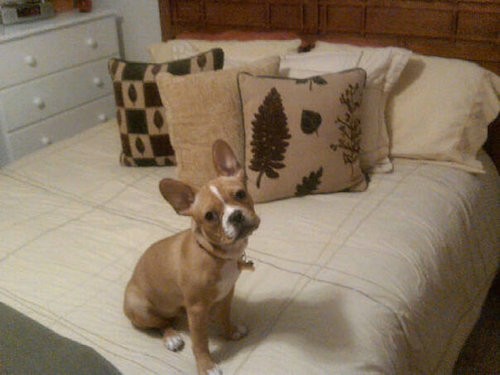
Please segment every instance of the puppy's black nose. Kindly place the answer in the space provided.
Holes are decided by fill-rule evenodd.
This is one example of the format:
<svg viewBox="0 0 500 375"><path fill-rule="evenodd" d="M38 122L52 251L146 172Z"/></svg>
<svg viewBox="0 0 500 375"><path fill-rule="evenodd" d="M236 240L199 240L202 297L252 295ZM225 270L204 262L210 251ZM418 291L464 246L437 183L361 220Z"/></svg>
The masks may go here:
<svg viewBox="0 0 500 375"><path fill-rule="evenodd" d="M241 224L243 223L245 219L244 216L240 210L236 210L238 211L235 211L229 216L228 221L233 224Z"/></svg>

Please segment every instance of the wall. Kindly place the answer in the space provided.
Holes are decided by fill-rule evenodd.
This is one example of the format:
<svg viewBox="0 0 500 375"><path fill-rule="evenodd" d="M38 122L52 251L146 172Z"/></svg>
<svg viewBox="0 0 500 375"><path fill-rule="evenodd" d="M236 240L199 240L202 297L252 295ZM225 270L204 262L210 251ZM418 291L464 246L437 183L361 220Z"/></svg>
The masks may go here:
<svg viewBox="0 0 500 375"><path fill-rule="evenodd" d="M93 2L95 8L109 8L115 10L119 17L118 25L120 37L122 57L132 61L151 61L147 48L150 44L161 42L161 34L158 4L158 0L97 0Z"/></svg>

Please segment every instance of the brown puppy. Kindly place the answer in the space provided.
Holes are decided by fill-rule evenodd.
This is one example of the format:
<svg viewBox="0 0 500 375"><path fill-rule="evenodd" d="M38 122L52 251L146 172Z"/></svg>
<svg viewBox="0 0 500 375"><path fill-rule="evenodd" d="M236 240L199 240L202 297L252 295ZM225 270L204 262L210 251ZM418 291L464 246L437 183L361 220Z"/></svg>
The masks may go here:
<svg viewBox="0 0 500 375"><path fill-rule="evenodd" d="M165 343L168 349L175 351L182 349L184 343L180 335L169 326L169 320L185 309L191 334L193 351L196 359L199 374L223 374L213 361L209 353L207 332L210 310L217 305L225 337L234 341L248 334L246 327L233 325L230 320L230 312L235 283L242 269L253 267L242 260L249 236L258 226L260 221L254 210L253 201L246 191L244 173L231 148L221 139L213 144L213 161L219 176L197 190L186 184L172 179L163 179L160 183L161 194L180 215L192 216L192 228L154 243L140 258L125 293L124 311L135 327L144 329L157 328L163 330Z"/></svg>

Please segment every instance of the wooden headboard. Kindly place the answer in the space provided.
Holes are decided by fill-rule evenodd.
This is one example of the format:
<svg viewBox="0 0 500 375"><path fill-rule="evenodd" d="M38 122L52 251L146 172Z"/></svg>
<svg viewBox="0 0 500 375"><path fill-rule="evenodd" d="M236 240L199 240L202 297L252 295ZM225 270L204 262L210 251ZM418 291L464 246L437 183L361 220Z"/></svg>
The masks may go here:
<svg viewBox="0 0 500 375"><path fill-rule="evenodd" d="M391 45L405 47L415 52L423 54L459 58L474 61L500 75L500 0L494 0L159 0L162 34L163 40L171 39L180 33L193 31L214 32L226 30L281 31L291 31L310 41L320 38L326 38L330 40L377 45Z"/></svg>

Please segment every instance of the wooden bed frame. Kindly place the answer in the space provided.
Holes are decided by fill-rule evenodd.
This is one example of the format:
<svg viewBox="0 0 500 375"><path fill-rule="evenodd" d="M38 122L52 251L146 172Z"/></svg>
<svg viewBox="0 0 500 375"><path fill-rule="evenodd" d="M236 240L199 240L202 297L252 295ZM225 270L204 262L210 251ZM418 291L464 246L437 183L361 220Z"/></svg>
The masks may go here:
<svg viewBox="0 0 500 375"><path fill-rule="evenodd" d="M160 16L163 40L175 39L180 33L193 32L212 33L231 30L254 31L280 31L296 34L311 45L317 39L366 45L390 45L404 47L421 54L463 59L473 61L500 75L500 2L496 0L159 0ZM486 147L500 171L500 117L490 125L490 132Z"/></svg>

